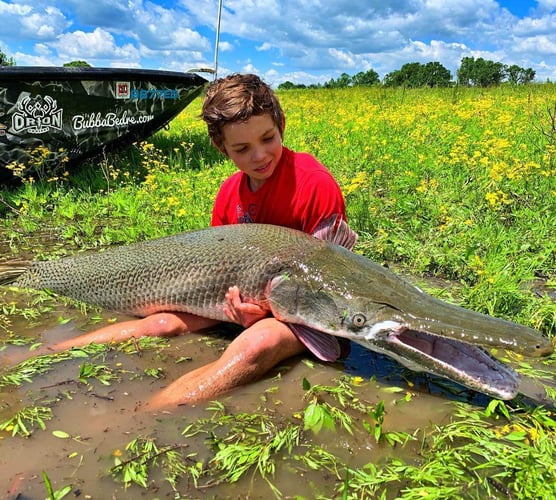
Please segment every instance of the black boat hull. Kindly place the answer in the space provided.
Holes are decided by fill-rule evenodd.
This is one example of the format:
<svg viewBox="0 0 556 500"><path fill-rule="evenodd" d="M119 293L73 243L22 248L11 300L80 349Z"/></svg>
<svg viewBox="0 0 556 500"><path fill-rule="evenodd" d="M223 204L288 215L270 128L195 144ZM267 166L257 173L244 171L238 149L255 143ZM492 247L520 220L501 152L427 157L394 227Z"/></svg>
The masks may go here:
<svg viewBox="0 0 556 500"><path fill-rule="evenodd" d="M15 67L0 67L0 183L9 181L15 168L20 170L39 163L44 171L54 170L61 165L71 165L102 152L116 149L147 138L169 122L203 91L207 81L197 74L150 70L77 67Z"/></svg>

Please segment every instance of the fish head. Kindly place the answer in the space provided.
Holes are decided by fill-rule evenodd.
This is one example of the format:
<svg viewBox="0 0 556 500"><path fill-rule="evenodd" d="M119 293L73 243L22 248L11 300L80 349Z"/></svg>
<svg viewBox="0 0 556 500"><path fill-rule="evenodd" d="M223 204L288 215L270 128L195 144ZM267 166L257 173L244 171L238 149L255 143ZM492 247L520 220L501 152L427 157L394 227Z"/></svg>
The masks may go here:
<svg viewBox="0 0 556 500"><path fill-rule="evenodd" d="M519 377L512 369L495 358L487 351L491 348L501 348L532 355L544 355L553 351L553 347L547 338L530 328L469 310L435 299L398 277L393 273L361 256L330 246L333 251L320 258L312 257L298 266L289 268L271 282L270 303L274 316L285 322L303 325L316 331L349 339L367 348L393 358L414 371L423 371L442 376L473 389L501 399L511 399L518 393Z"/></svg>
<svg viewBox="0 0 556 500"><path fill-rule="evenodd" d="M282 277L276 285L288 296L288 300L279 300L283 304L288 304L288 309L274 309L276 318L295 324L300 324L311 330L349 339L372 351L387 355L413 371L425 372L444 377L472 389L500 399L511 399L517 395L519 384L519 377L511 368L497 360L480 347L455 339L439 336L430 331L430 322L418 322L397 309L384 304L379 304L368 298L350 296L333 289L320 288L316 290L294 284L295 279ZM304 342L309 349L316 353L310 344Z"/></svg>
<svg viewBox="0 0 556 500"><path fill-rule="evenodd" d="M370 311L366 316L373 324L385 320L395 320L411 331L423 331L440 338L445 338L487 348L506 349L523 355L536 357L549 355L555 350L551 340L534 329L520 324L467 309L432 297L389 270L360 255L330 246L329 248L336 257L328 256L330 277L320 279L327 282L331 292L343 298L338 299L340 304L346 299L351 304L351 309L346 308L353 317L357 310Z"/></svg>

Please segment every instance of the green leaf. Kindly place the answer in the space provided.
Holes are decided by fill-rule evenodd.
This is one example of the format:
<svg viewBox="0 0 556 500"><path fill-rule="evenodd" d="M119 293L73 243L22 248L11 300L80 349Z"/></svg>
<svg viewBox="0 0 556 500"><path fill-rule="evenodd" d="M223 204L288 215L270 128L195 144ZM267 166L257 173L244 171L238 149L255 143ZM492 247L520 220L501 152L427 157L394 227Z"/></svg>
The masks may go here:
<svg viewBox="0 0 556 500"><path fill-rule="evenodd" d="M304 431L309 429L316 433L320 431L322 427L322 420L321 409L319 403L313 402L308 405L305 411L304 416Z"/></svg>
<svg viewBox="0 0 556 500"><path fill-rule="evenodd" d="M322 428L333 430L335 429L335 422L332 415L325 405L315 401L309 404L305 410L304 419L304 430L310 429L316 434L318 434Z"/></svg>
<svg viewBox="0 0 556 500"><path fill-rule="evenodd" d="M70 485L66 485L66 486L61 488L61 489L54 492L55 498L56 500L60 500L62 499L71 492L72 487Z"/></svg>
<svg viewBox="0 0 556 500"><path fill-rule="evenodd" d="M327 429L331 430L335 430L335 422L334 418L328 409L328 408L323 405L321 405L322 421L322 426Z"/></svg>
<svg viewBox="0 0 556 500"><path fill-rule="evenodd" d="M70 322L71 320L71 318L65 318L61 316L58 317L58 322L60 325L64 325Z"/></svg>
<svg viewBox="0 0 556 500"><path fill-rule="evenodd" d="M65 439L72 438L70 437L72 436L64 431L58 430L56 430L51 433L56 437L61 439Z"/></svg>
<svg viewBox="0 0 556 500"><path fill-rule="evenodd" d="M522 441L527 437L527 433L522 431L514 431L503 437L511 441Z"/></svg>
<svg viewBox="0 0 556 500"><path fill-rule="evenodd" d="M404 392L407 390L400 387L394 386L391 387L388 387L382 388L382 391L388 393L392 393L392 394Z"/></svg>
<svg viewBox="0 0 556 500"><path fill-rule="evenodd" d="M42 475L46 490L47 490L48 497L49 499L53 499L54 498L54 494L50 480L45 471L42 471Z"/></svg>

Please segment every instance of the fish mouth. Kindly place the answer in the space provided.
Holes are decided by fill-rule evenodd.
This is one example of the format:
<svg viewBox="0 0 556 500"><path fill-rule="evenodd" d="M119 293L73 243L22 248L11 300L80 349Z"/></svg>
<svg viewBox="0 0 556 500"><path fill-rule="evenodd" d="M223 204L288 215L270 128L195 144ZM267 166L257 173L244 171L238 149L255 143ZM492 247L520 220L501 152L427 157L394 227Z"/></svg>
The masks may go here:
<svg viewBox="0 0 556 500"><path fill-rule="evenodd" d="M444 377L469 388L496 398L506 400L514 398L518 394L519 376L515 371L479 347L455 339L442 337L435 334L390 321L386 321L381 325L375 325L372 335L362 339L351 339L370 349L380 352L395 359L405 366L415 371L423 371Z"/></svg>

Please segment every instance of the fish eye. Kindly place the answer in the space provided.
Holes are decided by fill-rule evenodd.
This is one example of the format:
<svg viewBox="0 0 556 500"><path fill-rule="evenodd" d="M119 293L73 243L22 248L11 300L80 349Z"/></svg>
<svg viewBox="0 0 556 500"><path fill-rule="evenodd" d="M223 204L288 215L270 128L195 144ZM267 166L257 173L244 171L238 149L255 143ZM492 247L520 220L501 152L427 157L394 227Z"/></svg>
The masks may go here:
<svg viewBox="0 0 556 500"><path fill-rule="evenodd" d="M363 314L359 313L357 313L353 315L352 320L352 325L355 327L359 328L363 327L366 323L366 318Z"/></svg>

